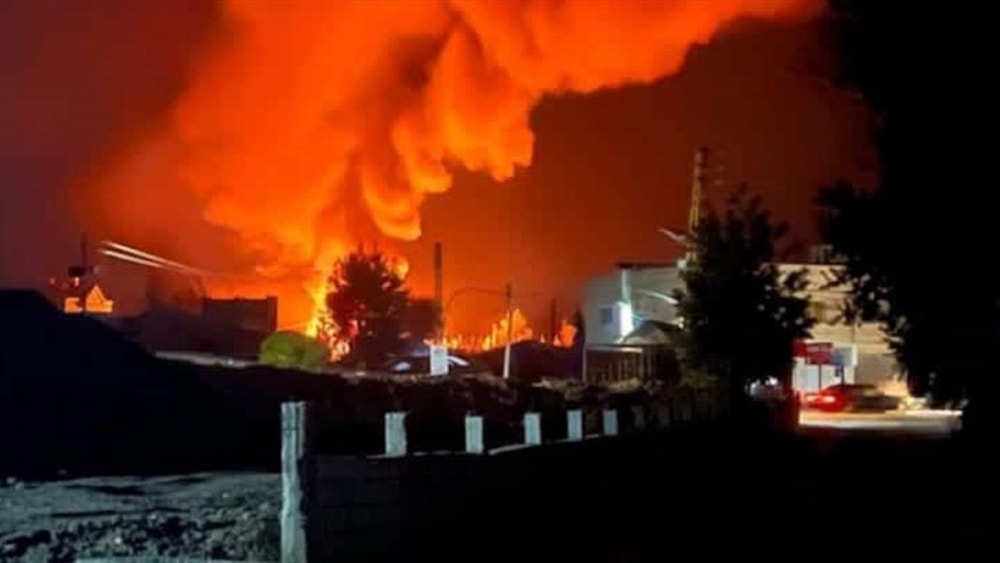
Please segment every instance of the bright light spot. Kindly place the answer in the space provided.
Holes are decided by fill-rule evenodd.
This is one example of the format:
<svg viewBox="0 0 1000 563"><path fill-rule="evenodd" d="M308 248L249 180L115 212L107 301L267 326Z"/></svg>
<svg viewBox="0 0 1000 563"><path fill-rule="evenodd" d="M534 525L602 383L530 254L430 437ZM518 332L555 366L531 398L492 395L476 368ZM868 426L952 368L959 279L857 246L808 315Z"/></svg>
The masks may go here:
<svg viewBox="0 0 1000 563"><path fill-rule="evenodd" d="M634 329L633 309L630 303L622 302L618 302L618 314L619 336L622 337L631 333Z"/></svg>

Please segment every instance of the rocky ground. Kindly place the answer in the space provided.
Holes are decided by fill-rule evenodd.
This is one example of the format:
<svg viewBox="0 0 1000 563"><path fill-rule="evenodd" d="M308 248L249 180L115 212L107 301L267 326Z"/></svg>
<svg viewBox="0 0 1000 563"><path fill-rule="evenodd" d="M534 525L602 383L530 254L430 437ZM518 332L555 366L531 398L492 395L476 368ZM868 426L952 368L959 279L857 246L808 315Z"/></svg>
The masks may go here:
<svg viewBox="0 0 1000 563"><path fill-rule="evenodd" d="M230 473L159 477L104 477L40 483L29 483L8 479L0 483L0 561L69 562L81 557L156 555L180 557L198 557L245 561L277 561L280 534L278 520L281 498L280 476L276 474L241 474Z"/></svg>

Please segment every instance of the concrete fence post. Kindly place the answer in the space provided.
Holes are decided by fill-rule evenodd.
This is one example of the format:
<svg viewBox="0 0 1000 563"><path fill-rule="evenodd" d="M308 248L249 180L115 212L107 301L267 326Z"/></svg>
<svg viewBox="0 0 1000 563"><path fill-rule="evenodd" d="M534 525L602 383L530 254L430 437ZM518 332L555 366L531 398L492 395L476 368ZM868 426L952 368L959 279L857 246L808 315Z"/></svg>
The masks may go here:
<svg viewBox="0 0 1000 563"><path fill-rule="evenodd" d="M602 412L602 427L603 435L608 436L614 436L618 435L618 414L616 410L607 409Z"/></svg>
<svg viewBox="0 0 1000 563"><path fill-rule="evenodd" d="M567 411L567 439L570 441L579 441L583 439L584 432L583 429L583 414L581 409L574 409Z"/></svg>
<svg viewBox="0 0 1000 563"><path fill-rule="evenodd" d="M524 414L524 445L540 445L542 442L540 413L529 412Z"/></svg>
<svg viewBox="0 0 1000 563"><path fill-rule="evenodd" d="M406 412L389 412L385 414L385 455L388 457L398 457L407 455L407 439L405 423Z"/></svg>
<svg viewBox="0 0 1000 563"><path fill-rule="evenodd" d="M307 403L296 402L281 404L282 438L281 454L282 464L282 503L280 529L280 563L307 563L306 536L306 503L308 499L307 457Z"/></svg>
<svg viewBox="0 0 1000 563"><path fill-rule="evenodd" d="M640 405L635 405L631 408L633 416L633 428L638 431L645 430L646 426L646 412L644 407Z"/></svg>
<svg viewBox="0 0 1000 563"><path fill-rule="evenodd" d="M484 421L482 416L467 415L465 418L465 443L466 453L475 454L481 454L485 451L484 442Z"/></svg>
<svg viewBox="0 0 1000 563"><path fill-rule="evenodd" d="M661 403L657 405L657 415L656 413L657 424L659 428L669 428L671 425L671 411L669 405L665 403Z"/></svg>

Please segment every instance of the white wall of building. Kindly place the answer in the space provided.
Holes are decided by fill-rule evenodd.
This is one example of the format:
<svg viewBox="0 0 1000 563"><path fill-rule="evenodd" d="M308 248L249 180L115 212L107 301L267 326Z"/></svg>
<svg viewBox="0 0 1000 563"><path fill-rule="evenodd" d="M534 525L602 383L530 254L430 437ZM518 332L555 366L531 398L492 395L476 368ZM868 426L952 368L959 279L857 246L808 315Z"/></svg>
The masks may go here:
<svg viewBox="0 0 1000 563"><path fill-rule="evenodd" d="M807 285L799 296L810 298L810 314L816 322L811 331L809 342L827 342L838 348L851 349L852 361L844 370L844 380L849 383L878 383L889 380L898 375L898 369L885 334L877 323L847 324L843 318L844 305L849 296L849 287L835 282L843 266L828 264L778 264L779 274L788 275L796 271L804 271ZM792 380L798 385L806 385L805 390L813 390L820 381L818 372L822 369L823 375L821 383L825 386L840 380L833 366L818 367L799 364Z"/></svg>
<svg viewBox="0 0 1000 563"><path fill-rule="evenodd" d="M674 266L662 265L635 265L630 267L622 267L592 279L586 285L583 311L588 345L608 345L616 343L632 327L637 326L642 320L653 320L663 322L675 322L677 314L676 307L665 299L683 286L678 269ZM630 304L631 314L628 307L622 304Z"/></svg>
<svg viewBox="0 0 1000 563"><path fill-rule="evenodd" d="M583 311L588 345L609 345L617 342L629 326L637 326L643 319L671 323L677 320L677 307L662 297L671 295L684 287L678 267L664 264L628 265L591 279L586 285ZM810 315L817 321L811 332L810 342L827 342L840 349L846 349L851 360L844 370L843 377L846 382L877 383L895 378L899 371L883 332L876 323L846 324L843 318L843 308L848 296L848 287L834 283L841 266L829 264L784 264L777 264L780 273L785 275L798 270L805 270L807 286L800 295L811 299ZM841 379L833 366L818 367L800 365L792 378L799 384L811 387L818 384L827 385ZM624 318L630 311L622 303L631 303L632 322Z"/></svg>

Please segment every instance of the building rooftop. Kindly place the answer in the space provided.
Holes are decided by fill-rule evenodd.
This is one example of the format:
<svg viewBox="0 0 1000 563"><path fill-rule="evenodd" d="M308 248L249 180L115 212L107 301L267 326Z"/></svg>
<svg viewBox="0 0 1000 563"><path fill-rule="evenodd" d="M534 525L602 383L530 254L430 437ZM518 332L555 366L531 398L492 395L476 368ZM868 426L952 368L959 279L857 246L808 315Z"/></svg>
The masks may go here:
<svg viewBox="0 0 1000 563"><path fill-rule="evenodd" d="M671 268L677 266L676 261L670 261L663 260L659 261L641 261L619 262L615 264L618 269L640 269L663 268Z"/></svg>

